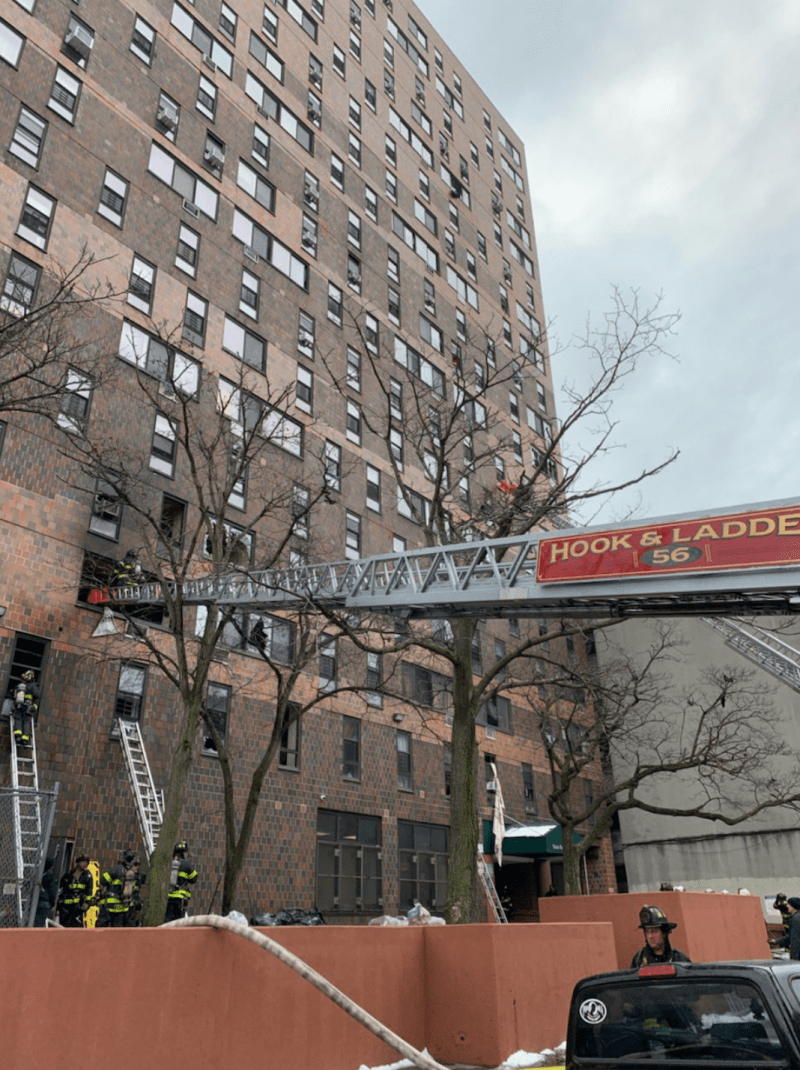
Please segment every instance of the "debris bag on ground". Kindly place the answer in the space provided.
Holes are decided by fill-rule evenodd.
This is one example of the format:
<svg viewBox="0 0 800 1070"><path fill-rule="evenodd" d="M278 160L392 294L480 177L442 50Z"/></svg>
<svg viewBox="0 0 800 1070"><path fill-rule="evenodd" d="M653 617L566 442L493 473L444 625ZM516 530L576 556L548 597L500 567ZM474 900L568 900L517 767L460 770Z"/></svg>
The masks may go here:
<svg viewBox="0 0 800 1070"><path fill-rule="evenodd" d="M267 927L272 926L299 925L313 926L326 924L322 915L318 909L305 910L297 908L282 909L275 913L259 912L254 915L251 924L255 926Z"/></svg>

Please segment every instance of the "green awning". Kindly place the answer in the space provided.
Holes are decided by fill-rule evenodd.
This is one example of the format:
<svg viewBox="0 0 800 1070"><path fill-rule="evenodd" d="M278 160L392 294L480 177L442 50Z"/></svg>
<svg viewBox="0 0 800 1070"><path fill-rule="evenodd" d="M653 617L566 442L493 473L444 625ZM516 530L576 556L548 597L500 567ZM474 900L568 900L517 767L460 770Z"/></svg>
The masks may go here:
<svg viewBox="0 0 800 1070"><path fill-rule="evenodd" d="M554 821L539 821L525 826L507 825L502 845L503 856L527 857L532 858L558 857L563 855L562 827ZM483 845L485 854L494 854L494 839L491 820L483 820ZM581 836L576 832L573 836L573 843L581 842Z"/></svg>

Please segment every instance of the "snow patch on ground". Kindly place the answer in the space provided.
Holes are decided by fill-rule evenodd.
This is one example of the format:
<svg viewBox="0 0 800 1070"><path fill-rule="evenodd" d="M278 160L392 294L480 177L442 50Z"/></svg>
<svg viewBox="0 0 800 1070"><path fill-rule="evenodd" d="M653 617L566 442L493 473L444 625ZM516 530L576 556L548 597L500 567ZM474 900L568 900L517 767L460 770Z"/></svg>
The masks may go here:
<svg viewBox="0 0 800 1070"><path fill-rule="evenodd" d="M563 1067L566 1046L563 1042L554 1049L547 1048L537 1053L518 1051L507 1058L497 1070L529 1070L529 1068L546 1067ZM405 1059L394 1063L368 1069L363 1063L358 1070L412 1070L414 1064ZM429 1055L427 1049L422 1053Z"/></svg>

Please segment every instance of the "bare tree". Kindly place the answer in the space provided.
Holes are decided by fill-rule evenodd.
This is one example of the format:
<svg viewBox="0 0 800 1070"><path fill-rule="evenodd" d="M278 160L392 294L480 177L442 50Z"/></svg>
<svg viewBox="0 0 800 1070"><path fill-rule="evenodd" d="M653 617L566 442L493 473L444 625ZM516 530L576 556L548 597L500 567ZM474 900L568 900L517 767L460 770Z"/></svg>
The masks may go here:
<svg viewBox="0 0 800 1070"><path fill-rule="evenodd" d="M605 661L602 672L581 667L568 673L557 660L539 659L536 697L531 696L532 717L546 753L552 779L546 802L550 815L563 827L565 893L580 893L580 861L611 827L615 814L632 809L676 817L694 817L734 827L766 809L798 806L800 760L788 745L781 720L753 672L740 665L708 667L693 684L676 689L667 671L670 662L680 657L682 644L669 626L653 626L651 640L639 657L618 655Z"/></svg>
<svg viewBox="0 0 800 1070"><path fill-rule="evenodd" d="M503 341L462 320L459 338L450 342L448 375L441 370L441 357L420 352L398 334L389 348L379 352L356 314L352 318L353 338L365 357L370 383L363 395L379 399L362 413L365 428L383 454L397 488L398 513L415 522L419 545L434 546L564 526L572 511L653 476L676 458L674 452L654 468L644 469L613 485L592 479L592 464L614 445L615 422L611 405L616 393L636 370L664 352L679 317L663 310L661 297L644 304L636 291L626 295L614 289L611 308L597 327L588 321L584 336L574 342L593 374L582 390L567 385L561 421L555 421L544 373L547 358L544 338L531 338L526 351L513 359ZM445 634L432 635L428 626L409 625L413 644L452 681L452 759L448 921L473 922L484 916L475 865L479 840L478 818L476 718L502 691L509 666L542 643L535 629L526 626L504 655L487 664L475 658L479 621L452 615ZM345 396L348 389L347 377L336 380L333 365L328 370ZM579 445L577 431L581 428L589 430Z"/></svg>
<svg viewBox="0 0 800 1070"><path fill-rule="evenodd" d="M288 391L255 390L244 365L230 379L201 376L188 351L178 350L171 340L127 326L119 353L132 367L118 378L118 389L95 400L90 422L65 435L64 453L74 462L75 486L95 497L94 513L120 525L119 540L135 551L143 578L158 585L160 604L138 606L135 591L128 601L114 601L114 608L127 619L129 631L138 637L149 661L173 687L179 698L160 836L150 862L145 924L163 922L173 844L178 837L189 773L196 753L200 726L214 723L208 709L207 690L215 657L232 625L235 608L210 601L202 608L184 598L186 581L290 563L299 532L316 502L327 494L321 459L317 470L310 451L300 460L302 427L285 414ZM81 584L100 589L113 584L118 564L88 555ZM164 495L156 474L180 468L182 500ZM156 422L151 443L141 434L142 421ZM155 613L162 627L146 626ZM109 653L119 655L112 637ZM228 519L235 506L237 523Z"/></svg>
<svg viewBox="0 0 800 1070"><path fill-rule="evenodd" d="M54 419L80 413L84 396L108 377L107 340L94 334L102 320L97 313L112 305L119 296L110 283L101 279L106 261L97 259L84 248L74 263L64 266L51 260L41 275L25 260L12 253L3 293L0 297L0 412L30 413Z"/></svg>

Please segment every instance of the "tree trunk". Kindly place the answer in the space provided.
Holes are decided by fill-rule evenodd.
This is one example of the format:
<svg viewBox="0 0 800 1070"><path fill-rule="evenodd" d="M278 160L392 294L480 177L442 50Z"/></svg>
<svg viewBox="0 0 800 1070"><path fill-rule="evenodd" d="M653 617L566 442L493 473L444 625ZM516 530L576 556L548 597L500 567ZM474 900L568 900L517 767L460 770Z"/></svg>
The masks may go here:
<svg viewBox="0 0 800 1070"><path fill-rule="evenodd" d="M147 897L143 913L143 924L149 926L161 925L164 921L170 878L173 848L179 837L179 827L183 809L189 772L193 762L196 737L201 718L199 703L192 697L184 701L185 716L180 737L174 753L164 804L163 819L157 843L150 861L147 884Z"/></svg>
<svg viewBox="0 0 800 1070"><path fill-rule="evenodd" d="M478 751L476 739L472 686L471 642L476 623L472 621L458 620L452 622L456 657L453 678L453 723L451 741L451 816L447 906L445 919L451 924L480 922L486 919L482 911L477 869L479 830L476 784Z"/></svg>
<svg viewBox="0 0 800 1070"><path fill-rule="evenodd" d="M573 843L574 823L562 823L564 889L565 895L582 895L580 870L582 854L579 847Z"/></svg>

